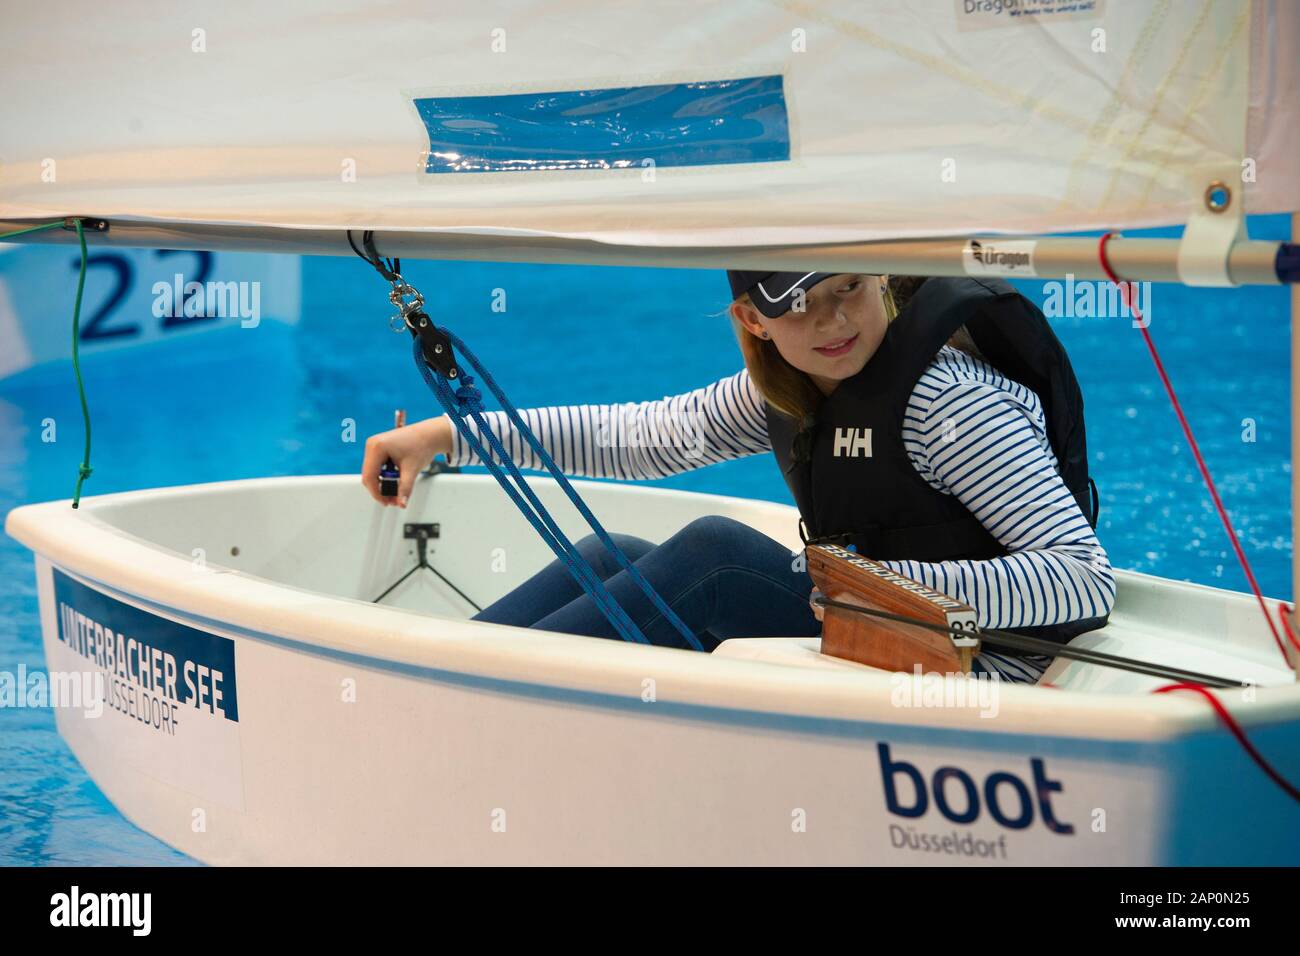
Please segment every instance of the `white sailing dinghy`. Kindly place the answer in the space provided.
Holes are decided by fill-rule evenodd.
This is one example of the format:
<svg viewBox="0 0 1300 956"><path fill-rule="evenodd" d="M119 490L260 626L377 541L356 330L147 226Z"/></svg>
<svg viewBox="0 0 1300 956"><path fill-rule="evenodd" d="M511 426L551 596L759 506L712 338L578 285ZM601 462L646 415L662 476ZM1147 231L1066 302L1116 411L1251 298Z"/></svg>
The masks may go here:
<svg viewBox="0 0 1300 956"><path fill-rule="evenodd" d="M73 215L107 222L96 244L347 253L346 229L370 229L385 255L936 274L1103 277L1095 240L1026 238L1042 232L1187 223L1183 241L1113 240L1109 262L1122 277L1206 284L1294 281L1294 247L1245 239L1241 213L1300 210L1300 11L1286 3L1026 3L1001 6L955 2L616 6L552 2L478 5L447 20L416 5L315 4L309 12L259 10L275 20L253 33L240 9L171 14L136 3L82 14L52 30L33 9L11 13L2 71L39 95L0 102L0 121L12 134L0 233ZM257 480L142 491L17 507L5 529L34 551L47 663L52 674L99 673L108 703L99 717L61 707L58 728L95 781L130 820L184 852L211 863L1295 863L1300 857L1296 802L1256 764L1199 694L1152 694L1166 680L1061 658L1038 687L889 672L822 655L815 639L729 640L710 655L467 621L552 557L490 476L441 472L421 478L406 512L376 507L352 475ZM1300 687L1254 596L1122 571L1111 623L1073 644L1219 676L1243 686L1213 696L1283 779L1300 777ZM609 483L574 483L604 527L659 541L702 514L726 514L798 549L795 510L776 504ZM570 538L586 533L553 480L529 482ZM41 181L44 158L58 157L58 181ZM429 565L390 591L424 553ZM23 238L75 242L55 229Z"/></svg>
<svg viewBox="0 0 1300 956"><path fill-rule="evenodd" d="M294 326L299 318L300 262L296 257L156 249L147 250L124 248L95 254L87 275L79 348L81 360L102 369L109 358L112 369L129 371L173 357L178 349L195 347L195 334L257 328L264 319L279 326ZM70 352L63 294L53 295L52 290L65 288L79 263L79 252L0 242L0 389L64 384ZM211 349L211 335L202 344Z"/></svg>

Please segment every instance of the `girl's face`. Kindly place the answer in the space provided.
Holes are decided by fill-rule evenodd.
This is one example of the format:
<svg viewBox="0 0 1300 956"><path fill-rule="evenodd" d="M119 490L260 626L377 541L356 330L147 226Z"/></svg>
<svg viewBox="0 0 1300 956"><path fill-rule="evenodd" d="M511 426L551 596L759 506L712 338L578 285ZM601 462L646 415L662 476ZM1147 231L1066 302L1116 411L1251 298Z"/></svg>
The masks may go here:
<svg viewBox="0 0 1300 956"><path fill-rule="evenodd" d="M733 313L749 332L760 337L766 332L783 358L791 365L807 374L824 394L829 394L839 383L860 371L874 354L883 339L888 323L883 298L885 277L856 274L838 274L824 280L806 292L803 311L793 309L774 319L769 319L748 304L733 305Z"/></svg>

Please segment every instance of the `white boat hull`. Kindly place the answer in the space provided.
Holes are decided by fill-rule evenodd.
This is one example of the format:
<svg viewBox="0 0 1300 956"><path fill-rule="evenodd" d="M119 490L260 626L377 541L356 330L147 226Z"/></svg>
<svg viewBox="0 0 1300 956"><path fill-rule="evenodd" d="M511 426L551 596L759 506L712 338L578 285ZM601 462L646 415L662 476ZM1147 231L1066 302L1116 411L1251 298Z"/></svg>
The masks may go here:
<svg viewBox="0 0 1300 956"><path fill-rule="evenodd" d="M1155 695L1078 665L1057 668L1053 680L1065 689L999 685L992 708L946 705L923 696L946 685L825 659L798 640L729 642L711 656L464 621L469 606L425 572L394 593L395 608L368 603L412 564L401 522L439 521L432 561L479 604L488 602L534 572L548 556L486 476L446 475L419 483L409 511L377 508L350 476L234 482L84 499L78 512L60 501L14 509L5 529L35 551L46 659L51 672L105 671L109 706L96 718L70 706L58 709L58 729L104 793L138 826L202 862L230 864L1236 864L1300 862L1296 806L1261 773L1196 695ZM1300 690L1287 676L1244 595L1122 572L1114 625L1080 640L1140 653L1184 627L1176 608L1201 621L1186 637L1190 660L1233 663L1256 687L1222 696L1253 741L1291 780L1300 775ZM602 483L580 483L583 495L608 528L659 540L699 514L729 514L795 546L793 510L773 504ZM160 688L150 702L138 676L105 664L102 635L83 645L69 607L116 633L174 654L174 689L159 654ZM556 516L572 517L550 481L533 483ZM580 522L560 520L576 536Z"/></svg>
<svg viewBox="0 0 1300 956"><path fill-rule="evenodd" d="M295 325L300 317L301 263L298 256L156 249L93 249L88 264L80 323L79 355L81 362L102 372L120 369L127 375L174 360L178 349L195 349L197 335L208 349L214 332L229 342L233 332L243 333L238 340L244 347L252 336ZM63 290L76 279L81 253L75 248L0 243L0 381L5 387L67 385L72 297L51 297L51 290ZM269 327L257 331L264 319Z"/></svg>

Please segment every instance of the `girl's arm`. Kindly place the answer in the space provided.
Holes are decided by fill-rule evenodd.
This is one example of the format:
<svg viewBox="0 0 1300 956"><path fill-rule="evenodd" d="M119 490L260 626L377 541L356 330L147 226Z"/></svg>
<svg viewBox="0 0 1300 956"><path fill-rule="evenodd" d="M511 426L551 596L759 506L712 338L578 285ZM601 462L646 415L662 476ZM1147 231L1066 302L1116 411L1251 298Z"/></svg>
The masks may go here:
<svg viewBox="0 0 1300 956"><path fill-rule="evenodd" d="M520 415L564 474L574 476L637 479L661 478L707 465L771 450L761 401L745 370L690 392L639 403L557 406L518 410ZM542 470L542 462L501 410L483 413L486 421L521 468ZM451 433L450 465L480 464L471 447L443 416ZM471 418L466 421L476 436L479 430Z"/></svg>
<svg viewBox="0 0 1300 956"><path fill-rule="evenodd" d="M954 382L920 403L919 415L908 419L909 454L924 478L955 495L1011 554L993 559L934 562L888 561L886 565L976 608L981 626L1000 628L1053 624L1109 614L1115 598L1115 581L1108 557L1062 478L1029 409L998 387L976 382Z"/></svg>

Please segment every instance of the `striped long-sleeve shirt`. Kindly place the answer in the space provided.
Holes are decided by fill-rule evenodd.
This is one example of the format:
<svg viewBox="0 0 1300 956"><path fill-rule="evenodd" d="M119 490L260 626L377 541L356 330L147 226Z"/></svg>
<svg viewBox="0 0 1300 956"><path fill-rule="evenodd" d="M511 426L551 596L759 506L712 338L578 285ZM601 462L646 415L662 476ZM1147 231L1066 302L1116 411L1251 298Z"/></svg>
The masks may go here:
<svg viewBox="0 0 1300 956"><path fill-rule="evenodd" d="M907 404L902 434L907 455L920 476L938 491L956 496L1010 553L994 559L929 562L895 560L881 563L976 608L981 626L1003 628L1052 624L1108 614L1114 604L1115 582L1107 555L1064 482L1047 436L1042 404L1034 391L1006 378L989 365L951 346L944 346L918 380ZM704 387L654 401L605 405L560 406L521 410L521 414L564 474L624 479L654 479L770 450L763 398L745 370ZM542 464L501 412L489 412L486 418L521 467L539 469ZM1044 664L1043 658L1008 658L986 651L983 662L1014 680L1036 679ZM452 465L475 464L475 456L457 433L449 460Z"/></svg>

